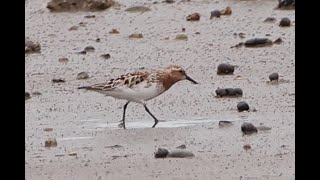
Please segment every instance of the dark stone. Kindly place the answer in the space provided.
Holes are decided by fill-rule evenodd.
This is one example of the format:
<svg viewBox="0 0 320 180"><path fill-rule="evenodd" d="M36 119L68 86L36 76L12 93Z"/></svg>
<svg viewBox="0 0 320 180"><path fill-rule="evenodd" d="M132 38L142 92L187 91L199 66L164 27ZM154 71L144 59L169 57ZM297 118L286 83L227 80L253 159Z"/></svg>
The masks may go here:
<svg viewBox="0 0 320 180"><path fill-rule="evenodd" d="M31 98L30 93L26 92L25 93L25 100L27 100Z"/></svg>
<svg viewBox="0 0 320 180"><path fill-rule="evenodd" d="M25 41L25 53L40 53L41 47L39 43L35 43L31 41Z"/></svg>
<svg viewBox="0 0 320 180"><path fill-rule="evenodd" d="M248 135L255 133L259 132L258 131L256 127L251 123L248 123L246 122L242 124L241 126L241 130L244 134L245 135L249 134Z"/></svg>
<svg viewBox="0 0 320 180"><path fill-rule="evenodd" d="M97 16L93 15L87 15L85 16L83 17L85 18L89 18L87 19L91 18L95 18Z"/></svg>
<svg viewBox="0 0 320 180"><path fill-rule="evenodd" d="M139 12L141 13L146 12L152 10L150 8L142 6L134 6L130 7L126 9L125 10L125 11L134 13Z"/></svg>
<svg viewBox="0 0 320 180"><path fill-rule="evenodd" d="M174 0L164 0L163 3L166 3L171 4L175 2Z"/></svg>
<svg viewBox="0 0 320 180"><path fill-rule="evenodd" d="M180 149L186 149L186 145L184 144L181 145L175 148Z"/></svg>
<svg viewBox="0 0 320 180"><path fill-rule="evenodd" d="M45 147L56 147L57 146L57 142L56 139L49 138L49 139L45 141Z"/></svg>
<svg viewBox="0 0 320 180"><path fill-rule="evenodd" d="M213 17L220 18L221 14L221 11L217 10L213 10L215 11L211 11L210 15L210 19L211 19L215 18Z"/></svg>
<svg viewBox="0 0 320 180"><path fill-rule="evenodd" d="M227 88L225 89L227 93L227 95L232 96L236 96L236 90L233 88Z"/></svg>
<svg viewBox="0 0 320 180"><path fill-rule="evenodd" d="M217 96L223 97L224 96L242 96L243 94L242 89L238 88L217 88L215 92L216 92Z"/></svg>
<svg viewBox="0 0 320 180"><path fill-rule="evenodd" d="M108 33L113 34L119 34L119 31L117 29L113 29Z"/></svg>
<svg viewBox="0 0 320 180"><path fill-rule="evenodd" d="M52 1L48 2L47 7L51 12L66 12L85 11L99 11L104 10L110 7L116 3L112 0L50 0Z"/></svg>
<svg viewBox="0 0 320 180"><path fill-rule="evenodd" d="M273 73L269 75L269 77L270 81L278 81L279 80L279 76L278 73Z"/></svg>
<svg viewBox="0 0 320 180"><path fill-rule="evenodd" d="M260 47L269 46L273 44L273 42L267 38L255 38L247 40L244 44L246 47Z"/></svg>
<svg viewBox="0 0 320 180"><path fill-rule="evenodd" d="M84 51L88 52L92 52L96 49L92 46L88 46L84 48Z"/></svg>
<svg viewBox="0 0 320 180"><path fill-rule="evenodd" d="M243 94L243 92L241 88L235 88L236 94L238 96L242 96Z"/></svg>
<svg viewBox="0 0 320 180"><path fill-rule="evenodd" d="M61 63L66 63L70 60L67 58L60 58L57 60Z"/></svg>
<svg viewBox="0 0 320 180"><path fill-rule="evenodd" d="M174 150L168 154L167 157L174 158L187 158L194 157L194 154L191 152L184 150Z"/></svg>
<svg viewBox="0 0 320 180"><path fill-rule="evenodd" d="M249 144L244 145L243 147L246 151L252 148L251 147Z"/></svg>
<svg viewBox="0 0 320 180"><path fill-rule="evenodd" d="M53 81L51 82L56 83L64 83L66 81L64 79L58 78L59 79L55 78L51 80Z"/></svg>
<svg viewBox="0 0 320 180"><path fill-rule="evenodd" d="M278 6L276 6L280 9L295 9L295 0L278 0L279 2Z"/></svg>
<svg viewBox="0 0 320 180"><path fill-rule="evenodd" d="M169 151L167 149L163 148L157 148L159 149L155 152L154 156L155 154L155 158L165 158L169 153Z"/></svg>
<svg viewBox="0 0 320 180"><path fill-rule="evenodd" d="M286 18L282 18L279 24L279 26L283 27L287 27L291 25L291 22L289 18L285 17Z"/></svg>
<svg viewBox="0 0 320 180"><path fill-rule="evenodd" d="M228 121L219 121L218 125L219 123L219 127L223 127L233 125L232 122Z"/></svg>
<svg viewBox="0 0 320 180"><path fill-rule="evenodd" d="M246 111L250 110L249 109L249 106L246 102L242 101L237 104L237 108L239 112Z"/></svg>
<svg viewBox="0 0 320 180"><path fill-rule="evenodd" d="M100 56L103 57L105 59L109 59L111 57L110 54L104 54Z"/></svg>
<svg viewBox="0 0 320 180"><path fill-rule="evenodd" d="M222 88L218 88L215 92L216 92L217 96L222 96L220 97L227 96L228 95L226 90Z"/></svg>
<svg viewBox="0 0 320 180"><path fill-rule="evenodd" d="M198 13L195 13L188 15L186 18L187 21L199 21L200 19L200 14Z"/></svg>
<svg viewBox="0 0 320 180"><path fill-rule="evenodd" d="M262 22L271 22L269 23L273 22L272 23L276 21L276 18L272 17L268 17Z"/></svg>
<svg viewBox="0 0 320 180"><path fill-rule="evenodd" d="M221 63L223 64L219 64L217 69L217 73L218 75L233 74L234 70L234 66L226 63Z"/></svg>
<svg viewBox="0 0 320 180"><path fill-rule="evenodd" d="M77 53L79 54L86 55L88 53L84 50L79 52Z"/></svg>

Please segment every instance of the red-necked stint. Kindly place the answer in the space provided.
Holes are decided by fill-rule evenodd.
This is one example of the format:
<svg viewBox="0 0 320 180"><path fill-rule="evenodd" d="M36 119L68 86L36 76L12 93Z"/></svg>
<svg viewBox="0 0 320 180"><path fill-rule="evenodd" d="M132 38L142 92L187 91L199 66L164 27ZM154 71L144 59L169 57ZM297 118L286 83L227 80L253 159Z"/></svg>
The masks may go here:
<svg viewBox="0 0 320 180"><path fill-rule="evenodd" d="M141 70L131 73L126 74L114 79L110 79L108 82L96 84L89 86L78 87L78 89L84 89L93 91L101 93L108 96L111 96L118 99L123 99L127 100L123 110L123 117L119 126L125 128L125 116L127 105L131 102L135 102L143 105L146 111L151 115L155 122L152 128L156 127L158 120L149 110L146 105L146 101L150 100L160 95L169 89L173 85L177 82L183 80L188 80L195 84L199 84L187 75L185 71L181 66L177 65L171 65L159 70Z"/></svg>

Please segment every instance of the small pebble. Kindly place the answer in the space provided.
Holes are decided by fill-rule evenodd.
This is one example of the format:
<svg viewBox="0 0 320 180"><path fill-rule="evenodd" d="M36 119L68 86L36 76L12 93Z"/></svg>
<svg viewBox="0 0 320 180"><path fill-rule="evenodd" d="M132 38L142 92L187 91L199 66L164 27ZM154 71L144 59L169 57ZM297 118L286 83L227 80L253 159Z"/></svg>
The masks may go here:
<svg viewBox="0 0 320 180"><path fill-rule="evenodd" d="M242 96L243 94L242 89L240 88L217 88L215 92L216 92L217 96L223 97L226 96Z"/></svg>
<svg viewBox="0 0 320 180"><path fill-rule="evenodd" d="M268 17L262 22L267 22L270 23L268 22L272 23L276 21L276 18L272 17Z"/></svg>
<svg viewBox="0 0 320 180"><path fill-rule="evenodd" d="M113 29L108 33L113 34L119 34L119 31L117 29Z"/></svg>
<svg viewBox="0 0 320 180"><path fill-rule="evenodd" d="M69 28L69 32L70 31L78 30L79 28L79 26L73 26Z"/></svg>
<svg viewBox="0 0 320 180"><path fill-rule="evenodd" d="M154 153L155 158L165 158L169 153L169 151L167 149L163 148L158 148L158 149L155 153L155 155Z"/></svg>
<svg viewBox="0 0 320 180"><path fill-rule="evenodd" d="M52 79L52 82L55 83L62 83L67 82L63 79L59 78L56 78Z"/></svg>
<svg viewBox="0 0 320 180"><path fill-rule="evenodd" d="M50 131L53 131L53 128L46 128L43 130L48 132Z"/></svg>
<svg viewBox="0 0 320 180"><path fill-rule="evenodd" d="M244 102L246 101L242 101L237 104L237 108L239 112L246 111L250 110L249 109L249 107L248 103Z"/></svg>
<svg viewBox="0 0 320 180"><path fill-rule="evenodd" d="M70 156L77 156L77 152L72 152L67 154Z"/></svg>
<svg viewBox="0 0 320 180"><path fill-rule="evenodd" d="M187 40L188 38L188 36L184 34L177 34L175 39L178 40Z"/></svg>
<svg viewBox="0 0 320 180"><path fill-rule="evenodd" d="M70 60L67 58L60 58L57 60L61 63L66 63Z"/></svg>
<svg viewBox="0 0 320 180"><path fill-rule="evenodd" d="M222 96L227 96L228 95L226 90L222 88L217 88L215 92L216 92L217 96L224 97Z"/></svg>
<svg viewBox="0 0 320 180"><path fill-rule="evenodd" d="M35 43L31 41L25 41L25 53L40 53L41 47L39 43Z"/></svg>
<svg viewBox="0 0 320 180"><path fill-rule="evenodd" d="M247 40L244 44L246 47L262 47L269 46L273 44L273 42L267 38L255 38Z"/></svg>
<svg viewBox="0 0 320 180"><path fill-rule="evenodd" d="M45 147L56 147L57 146L57 142L56 139L50 138L49 139L45 141Z"/></svg>
<svg viewBox="0 0 320 180"><path fill-rule="evenodd" d="M243 33L239 33L238 36L243 39L244 37L245 39L245 34Z"/></svg>
<svg viewBox="0 0 320 180"><path fill-rule="evenodd" d="M165 0L162 2L166 3L171 4L175 2L174 0Z"/></svg>
<svg viewBox="0 0 320 180"><path fill-rule="evenodd" d="M255 133L259 132L258 131L256 127L251 123L248 123L246 122L242 124L241 126L241 130L244 134L245 135L249 134L248 135Z"/></svg>
<svg viewBox="0 0 320 180"><path fill-rule="evenodd" d="M251 147L249 144L244 145L243 147L246 151L252 148Z"/></svg>
<svg viewBox="0 0 320 180"><path fill-rule="evenodd" d="M219 123L219 127L225 127L233 125L232 122L228 121L219 121L218 125Z"/></svg>
<svg viewBox="0 0 320 180"><path fill-rule="evenodd" d="M110 54L102 54L101 57L105 59L109 59L111 57Z"/></svg>
<svg viewBox="0 0 320 180"><path fill-rule="evenodd" d="M199 21L200 19L200 14L198 13L195 13L188 15L186 18L187 21Z"/></svg>
<svg viewBox="0 0 320 180"><path fill-rule="evenodd" d="M217 10L213 10L215 11L211 11L210 15L210 19L216 18L220 18L221 14L221 11Z"/></svg>
<svg viewBox="0 0 320 180"><path fill-rule="evenodd" d="M143 38L143 35L140 33L135 33L133 34L132 34L128 37L131 38Z"/></svg>
<svg viewBox="0 0 320 180"><path fill-rule="evenodd" d="M84 50L79 52L78 53L78 54L85 55L88 53Z"/></svg>
<svg viewBox="0 0 320 180"><path fill-rule="evenodd" d="M273 73L269 75L269 77L270 81L278 81L279 80L279 76L278 73Z"/></svg>
<svg viewBox="0 0 320 180"><path fill-rule="evenodd" d="M175 148L180 149L186 149L186 145L184 144L181 145Z"/></svg>
<svg viewBox="0 0 320 180"><path fill-rule="evenodd" d="M141 6L132 6L134 7L130 7L126 9L125 10L125 11L134 13L138 12L142 12L140 13L150 11L151 9L147 7Z"/></svg>
<svg viewBox="0 0 320 180"><path fill-rule="evenodd" d="M88 46L84 48L84 51L88 52L92 52L96 49L92 46Z"/></svg>
<svg viewBox="0 0 320 180"><path fill-rule="evenodd" d="M285 17L286 18L282 18L279 24L279 26L283 27L287 27L290 26L291 22L289 18Z"/></svg>
<svg viewBox="0 0 320 180"><path fill-rule="evenodd" d="M224 10L221 11L221 15L231 15L232 13L231 7L227 6Z"/></svg>
<svg viewBox="0 0 320 180"><path fill-rule="evenodd" d="M26 92L25 93L25 100L27 100L31 98L30 93Z"/></svg>
<svg viewBox="0 0 320 180"><path fill-rule="evenodd" d="M241 88L236 88L234 89L236 93L236 95L241 96L243 95L243 92Z"/></svg>
<svg viewBox="0 0 320 180"><path fill-rule="evenodd" d="M97 16L93 15L87 15L85 16L83 17L85 18L89 18L87 19L91 18L95 18Z"/></svg>
<svg viewBox="0 0 320 180"><path fill-rule="evenodd" d="M278 0L279 2L278 6L276 6L280 9L295 9L295 0Z"/></svg>
<svg viewBox="0 0 320 180"><path fill-rule="evenodd" d="M217 73L218 75L222 75L233 74L234 72L234 66L227 63L221 63L223 64L219 64L217 68Z"/></svg>
<svg viewBox="0 0 320 180"><path fill-rule="evenodd" d="M88 23L82 22L81 22L80 21L79 26L83 27Z"/></svg>
<svg viewBox="0 0 320 180"><path fill-rule="evenodd" d="M36 91L31 94L37 96L39 96L43 94L38 91Z"/></svg>
<svg viewBox="0 0 320 180"><path fill-rule="evenodd" d="M227 88L225 89L228 95L231 96L236 96L237 94L236 95L236 90L233 88Z"/></svg>
<svg viewBox="0 0 320 180"><path fill-rule="evenodd" d="M76 79L78 80L83 79L88 79L89 77L88 73L86 72L81 72L77 75Z"/></svg>
<svg viewBox="0 0 320 180"><path fill-rule="evenodd" d="M174 151L170 152L169 153L167 156L167 157L176 158L189 158L194 157L194 154L191 152L184 150L172 150Z"/></svg>

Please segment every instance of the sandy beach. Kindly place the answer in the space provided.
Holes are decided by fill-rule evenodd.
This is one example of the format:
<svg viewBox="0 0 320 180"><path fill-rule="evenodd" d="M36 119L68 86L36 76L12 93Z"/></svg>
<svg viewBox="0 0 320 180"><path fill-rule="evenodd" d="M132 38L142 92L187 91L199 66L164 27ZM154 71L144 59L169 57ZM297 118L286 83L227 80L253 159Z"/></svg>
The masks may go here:
<svg viewBox="0 0 320 180"><path fill-rule="evenodd" d="M31 98L25 101L25 176L27 180L106 180L151 179L190 180L195 179L208 180L259 179L291 180L295 178L295 10L275 10L278 0L198 0L184 1L178 0L170 4L157 0L117 0L120 5L100 12L66 12L52 13L46 7L49 0L25 0L25 36L41 45L41 52L25 54L25 91L31 93ZM80 86L98 83L141 68L161 68L170 64L179 64L185 68L189 76L200 83L196 86L187 81L179 82L161 96L151 100L147 104L151 112L162 121L155 128L151 128L154 122L141 105L133 103L128 105L125 130L118 127L125 101L107 97L97 93L76 89ZM154 152L160 147L172 150L181 145L186 145L186 150L195 154L194 158L154 158ZM244 47L232 48L230 47L255 37L268 38L273 41L279 38L284 42L267 47L251 48ZM244 96L233 98L216 98L216 88L241 88ZM260 131L256 134L243 136L240 127L244 122L271 127L271 130ZM230 63L236 67L233 75L217 75L217 66L221 63ZM231 15L210 19L210 11L225 9L229 5L233 11ZM246 101L254 111L238 112L236 104L241 101ZM134 13L124 10L132 6L150 7L150 11ZM270 73L278 72L282 81L276 84L268 83ZM279 27L279 21L286 16L294 23L289 27ZM198 12L201 20L192 22L186 20L187 15ZM58 146L49 148L45 147L45 141L49 138L55 138ZM89 79L76 79L79 72L88 72ZM226 127L219 127L218 121L231 121L233 125ZM79 54L86 46L93 46L95 51ZM177 34L187 34L188 40L175 40ZM128 37L134 33L141 33L143 38L133 39ZM64 78L66 83L52 83L53 78ZM268 17L274 17L277 21L270 23L263 22ZM110 34L111 29L117 29L120 34ZM242 147L248 144L252 147L248 151ZM102 54L109 54L111 58L101 58ZM59 58L68 58L68 62L60 62ZM68 30L73 26L78 26L77 30ZM239 37L238 33L244 33L244 38ZM85 18L89 15L95 15L95 18Z"/></svg>

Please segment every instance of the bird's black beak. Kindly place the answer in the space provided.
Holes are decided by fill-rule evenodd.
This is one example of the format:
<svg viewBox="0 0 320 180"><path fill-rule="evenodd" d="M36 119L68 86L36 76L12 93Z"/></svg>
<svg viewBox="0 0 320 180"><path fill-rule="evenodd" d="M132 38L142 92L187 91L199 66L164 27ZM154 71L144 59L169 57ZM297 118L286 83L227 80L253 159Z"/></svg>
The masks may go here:
<svg viewBox="0 0 320 180"><path fill-rule="evenodd" d="M188 80L192 82L194 84L199 84L197 82L188 76L186 74L186 80Z"/></svg>

